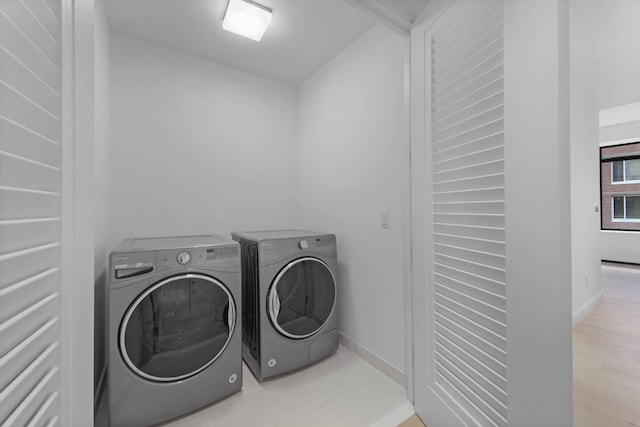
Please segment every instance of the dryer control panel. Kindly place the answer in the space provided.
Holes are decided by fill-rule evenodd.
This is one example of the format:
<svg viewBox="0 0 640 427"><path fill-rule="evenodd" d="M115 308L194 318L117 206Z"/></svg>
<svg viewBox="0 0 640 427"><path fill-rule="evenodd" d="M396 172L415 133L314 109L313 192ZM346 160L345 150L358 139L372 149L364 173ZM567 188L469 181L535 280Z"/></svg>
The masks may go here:
<svg viewBox="0 0 640 427"><path fill-rule="evenodd" d="M267 264L292 255L301 255L306 254L318 256L326 256L333 257L337 256L336 241L335 235L326 235L324 236L314 236L296 239L285 239L261 241L259 245L260 251L259 255L261 264Z"/></svg>

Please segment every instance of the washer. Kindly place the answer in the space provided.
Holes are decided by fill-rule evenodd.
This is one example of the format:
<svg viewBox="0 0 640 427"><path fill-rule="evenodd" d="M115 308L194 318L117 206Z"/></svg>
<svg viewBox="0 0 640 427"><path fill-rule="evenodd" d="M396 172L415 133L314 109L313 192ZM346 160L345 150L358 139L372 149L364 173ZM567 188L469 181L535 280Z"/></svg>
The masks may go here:
<svg viewBox="0 0 640 427"><path fill-rule="evenodd" d="M138 427L152 425L186 413L216 401L239 390L242 384L241 318L238 311L241 298L241 283L239 243L216 235L141 239L125 239L110 255L109 304L108 338L109 342L108 393L110 426L115 427Z"/></svg>
<svg viewBox="0 0 640 427"><path fill-rule="evenodd" d="M241 244L243 296L243 359L256 377L260 380L291 371L319 360L333 353L338 347L337 274L337 251L335 235L299 230L281 230L275 231L234 232L231 237Z"/></svg>

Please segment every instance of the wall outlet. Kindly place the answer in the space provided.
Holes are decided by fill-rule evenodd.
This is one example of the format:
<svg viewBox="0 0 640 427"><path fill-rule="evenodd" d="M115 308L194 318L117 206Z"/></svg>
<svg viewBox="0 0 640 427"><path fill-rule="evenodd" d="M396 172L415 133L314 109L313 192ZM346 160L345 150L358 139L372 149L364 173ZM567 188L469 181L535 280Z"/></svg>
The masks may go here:
<svg viewBox="0 0 640 427"><path fill-rule="evenodd" d="M385 211L381 212L380 213L380 228L386 229L390 228L390 213Z"/></svg>

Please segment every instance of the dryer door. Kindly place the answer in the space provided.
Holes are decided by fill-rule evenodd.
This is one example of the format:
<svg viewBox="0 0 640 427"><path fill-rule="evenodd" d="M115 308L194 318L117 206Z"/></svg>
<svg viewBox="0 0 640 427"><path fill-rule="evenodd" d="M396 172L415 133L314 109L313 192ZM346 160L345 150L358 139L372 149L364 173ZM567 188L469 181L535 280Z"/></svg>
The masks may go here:
<svg viewBox="0 0 640 427"><path fill-rule="evenodd" d="M151 286L136 299L127 311L120 326L119 337L120 351L124 360L131 370L141 377L154 381L167 382L182 380L196 374L209 366L220 356L227 346L234 331L236 318L235 301L226 287L219 281L209 276L198 274L181 274L161 281Z"/></svg>
<svg viewBox="0 0 640 427"><path fill-rule="evenodd" d="M295 260L286 265L277 275L273 281L268 295L268 308L270 319L275 328L284 336L296 339L302 339L313 335L321 329L333 311L336 300L336 284L334 276L327 264L319 259L311 257L304 257Z"/></svg>

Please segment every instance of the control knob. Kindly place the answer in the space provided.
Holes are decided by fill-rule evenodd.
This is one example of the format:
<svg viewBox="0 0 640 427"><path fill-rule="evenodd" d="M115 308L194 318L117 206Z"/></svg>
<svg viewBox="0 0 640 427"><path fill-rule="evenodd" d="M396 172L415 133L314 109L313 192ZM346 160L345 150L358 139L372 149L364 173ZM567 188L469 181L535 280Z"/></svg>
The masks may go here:
<svg viewBox="0 0 640 427"><path fill-rule="evenodd" d="M177 258L177 262L182 265L184 265L188 264L191 260L191 254L187 251L182 251L178 253Z"/></svg>

